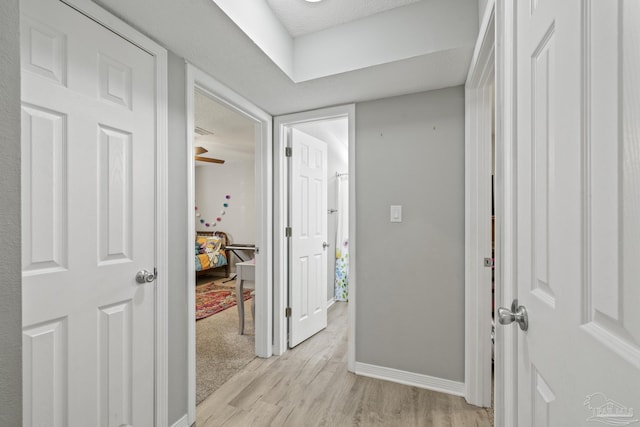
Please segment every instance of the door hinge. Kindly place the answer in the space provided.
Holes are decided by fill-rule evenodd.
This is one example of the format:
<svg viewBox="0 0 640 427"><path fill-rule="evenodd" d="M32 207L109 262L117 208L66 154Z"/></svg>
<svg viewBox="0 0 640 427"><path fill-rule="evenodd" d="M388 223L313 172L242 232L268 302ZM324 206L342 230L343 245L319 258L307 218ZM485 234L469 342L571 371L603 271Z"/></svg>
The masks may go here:
<svg viewBox="0 0 640 427"><path fill-rule="evenodd" d="M285 230L285 237L291 237L292 235L292 228L290 227L286 227Z"/></svg>
<svg viewBox="0 0 640 427"><path fill-rule="evenodd" d="M292 157L292 147L285 147L285 156L288 157Z"/></svg>
<svg viewBox="0 0 640 427"><path fill-rule="evenodd" d="M494 267L494 260L491 258L484 258L484 267Z"/></svg>
<svg viewBox="0 0 640 427"><path fill-rule="evenodd" d="M287 307L285 310L285 316L286 318L290 318L291 316L291 307Z"/></svg>

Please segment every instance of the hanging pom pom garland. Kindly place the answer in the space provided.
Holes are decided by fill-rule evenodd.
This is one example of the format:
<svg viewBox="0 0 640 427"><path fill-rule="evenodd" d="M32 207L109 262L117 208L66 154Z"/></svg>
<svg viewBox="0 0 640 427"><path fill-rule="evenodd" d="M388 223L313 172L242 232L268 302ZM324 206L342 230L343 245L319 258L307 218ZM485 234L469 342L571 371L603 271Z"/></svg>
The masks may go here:
<svg viewBox="0 0 640 427"><path fill-rule="evenodd" d="M216 217L216 219L214 222L210 223L205 220L200 212L196 212L196 217L201 219L198 219L200 223L205 225L205 227L216 227L217 223L221 222L222 220L222 216L226 214L226 210L229 206L230 205L227 202L223 203L223 208L226 208L220 211L220 216ZM225 199L226 200L230 200L231 196L226 194ZM196 205L195 210L198 211L198 207Z"/></svg>

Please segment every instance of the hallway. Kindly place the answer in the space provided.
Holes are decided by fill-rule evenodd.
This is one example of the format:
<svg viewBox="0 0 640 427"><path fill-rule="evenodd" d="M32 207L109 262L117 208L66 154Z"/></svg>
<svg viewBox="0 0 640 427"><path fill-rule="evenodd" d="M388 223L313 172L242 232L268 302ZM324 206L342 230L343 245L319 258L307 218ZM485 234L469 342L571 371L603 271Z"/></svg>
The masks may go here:
<svg viewBox="0 0 640 427"><path fill-rule="evenodd" d="M457 427L470 426L489 427L493 425L491 411L466 404L463 398L347 373L347 303L335 303L328 311L329 321L327 329L281 356L268 359L256 358L197 407L197 427L230 426L291 426L295 427L328 426L392 426Z"/></svg>

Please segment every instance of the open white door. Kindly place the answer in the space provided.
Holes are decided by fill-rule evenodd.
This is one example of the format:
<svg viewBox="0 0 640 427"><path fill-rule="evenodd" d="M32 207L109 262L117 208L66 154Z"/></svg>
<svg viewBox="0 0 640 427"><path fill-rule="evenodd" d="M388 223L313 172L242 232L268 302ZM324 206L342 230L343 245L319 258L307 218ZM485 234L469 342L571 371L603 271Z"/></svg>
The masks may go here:
<svg viewBox="0 0 640 427"><path fill-rule="evenodd" d="M326 298L328 249L327 244L327 146L325 142L292 128L290 136L292 154L291 159L290 225L291 223L289 301L290 312L289 323L289 346L294 347L327 326L327 303Z"/></svg>
<svg viewBox="0 0 640 427"><path fill-rule="evenodd" d="M155 401L155 362L156 301L154 275L157 239L155 235L156 217L156 76L153 56L60 1L26 0L21 2L22 86L23 368L24 426L154 425ZM136 277L140 270L148 270L137 282Z"/></svg>
<svg viewBox="0 0 640 427"><path fill-rule="evenodd" d="M528 310L528 331L518 333L518 427L545 426L626 425L638 423L640 404L640 235L640 4L637 0L604 1L575 0L533 0L517 3L517 258L518 303Z"/></svg>

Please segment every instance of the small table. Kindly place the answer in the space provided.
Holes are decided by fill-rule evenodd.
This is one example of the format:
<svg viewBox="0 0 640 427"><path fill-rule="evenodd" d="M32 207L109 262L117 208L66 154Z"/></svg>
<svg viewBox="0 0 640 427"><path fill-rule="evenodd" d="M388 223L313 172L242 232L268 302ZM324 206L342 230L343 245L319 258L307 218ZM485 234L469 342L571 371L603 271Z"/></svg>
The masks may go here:
<svg viewBox="0 0 640 427"><path fill-rule="evenodd" d="M225 251L227 249L231 251L234 255L240 259L240 261L246 261L237 251L236 253L237 250L244 251L254 251L255 253L255 244L229 244L224 247Z"/></svg>
<svg viewBox="0 0 640 427"><path fill-rule="evenodd" d="M236 263L236 293L239 321L239 334L244 335L244 299L243 295L244 287L244 282L247 281L254 282L246 288L255 290L255 263L252 261L248 261L244 262ZM252 301L252 317L255 322L255 294Z"/></svg>
<svg viewBox="0 0 640 427"><path fill-rule="evenodd" d="M255 252L255 244L231 244L225 246L224 249L230 251L227 253L232 253L242 262L246 261L237 251L251 251ZM236 279L236 275L223 282L226 283L235 279ZM230 255L227 261L229 264L231 261Z"/></svg>

